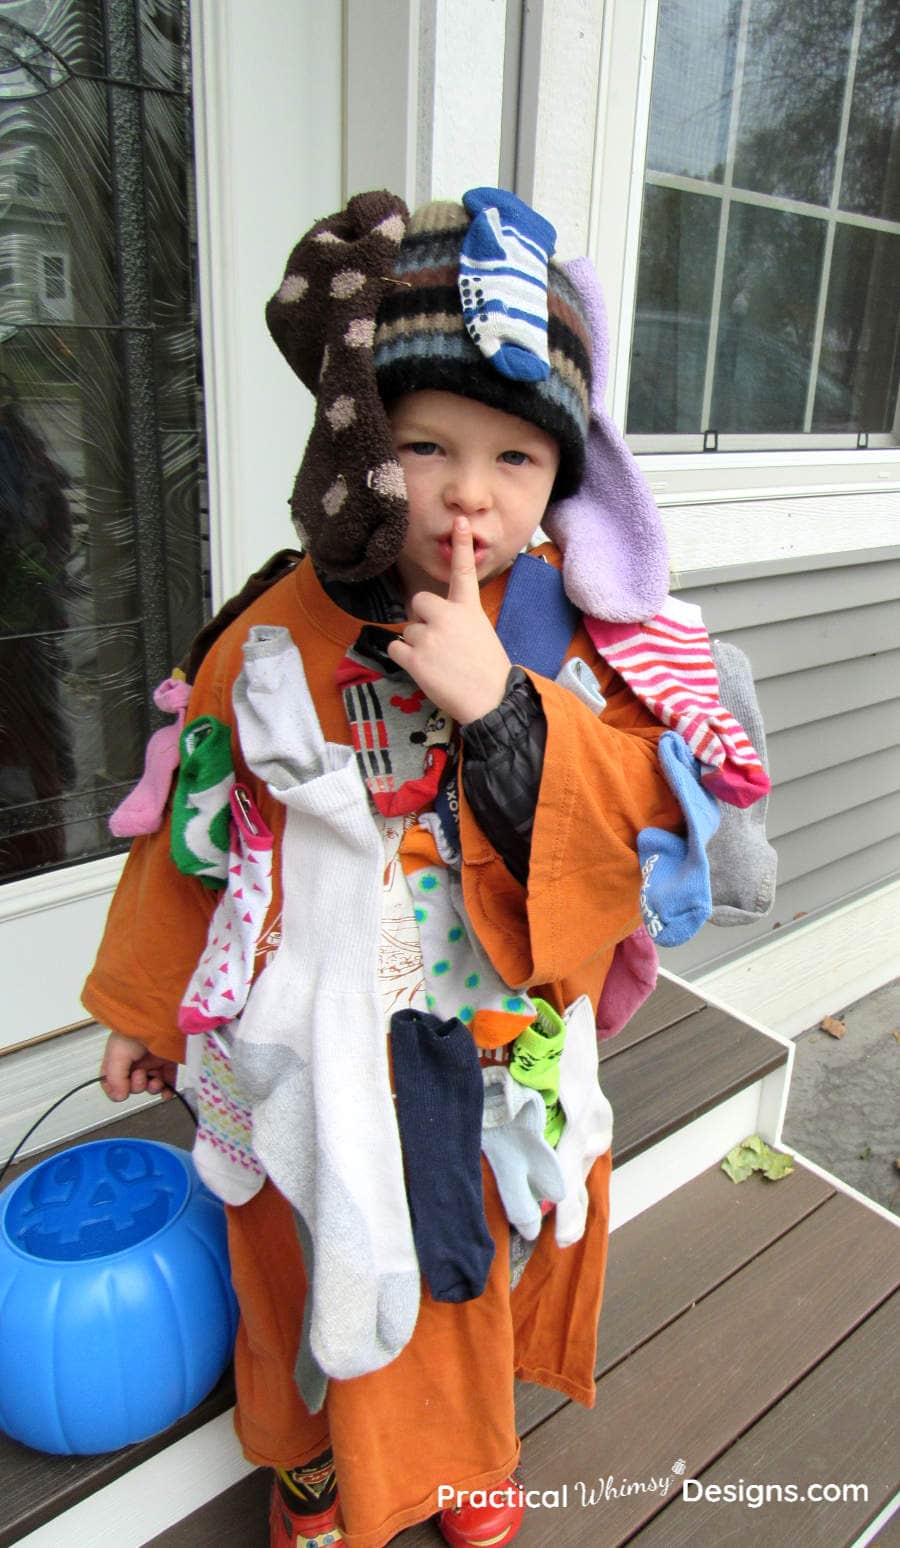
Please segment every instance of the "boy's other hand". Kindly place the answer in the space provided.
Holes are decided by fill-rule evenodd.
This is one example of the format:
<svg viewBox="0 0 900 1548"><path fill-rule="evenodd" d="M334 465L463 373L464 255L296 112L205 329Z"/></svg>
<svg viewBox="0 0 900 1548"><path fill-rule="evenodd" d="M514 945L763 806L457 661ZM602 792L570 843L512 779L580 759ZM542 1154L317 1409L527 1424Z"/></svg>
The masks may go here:
<svg viewBox="0 0 900 1548"><path fill-rule="evenodd" d="M162 1095L163 1100L171 1099L173 1093L166 1085L174 1087L177 1074L177 1065L154 1054L139 1039L112 1032L107 1040L100 1072L104 1090L111 1100L119 1102L131 1095L145 1092Z"/></svg>
<svg viewBox="0 0 900 1548"><path fill-rule="evenodd" d="M409 604L410 619L401 637L388 645L388 655L403 669L438 707L462 725L483 716L502 702L511 662L482 607L471 528L467 517L457 517L453 523L450 574L446 599L426 591L415 593Z"/></svg>

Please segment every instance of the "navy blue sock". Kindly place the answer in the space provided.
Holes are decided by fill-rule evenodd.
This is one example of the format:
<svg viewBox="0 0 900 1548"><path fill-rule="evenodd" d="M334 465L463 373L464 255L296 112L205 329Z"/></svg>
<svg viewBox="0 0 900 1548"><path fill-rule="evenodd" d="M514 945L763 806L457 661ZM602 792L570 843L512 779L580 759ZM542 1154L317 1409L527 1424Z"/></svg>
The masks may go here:
<svg viewBox="0 0 900 1548"><path fill-rule="evenodd" d="M475 1298L483 1292L494 1256L494 1244L485 1220L481 1168L481 1139L484 1087L477 1051L469 1030L456 1018L445 1022L432 1014L402 1009L391 1017L391 1051L397 1111L412 1228L420 1269L434 1300L457 1303Z"/></svg>

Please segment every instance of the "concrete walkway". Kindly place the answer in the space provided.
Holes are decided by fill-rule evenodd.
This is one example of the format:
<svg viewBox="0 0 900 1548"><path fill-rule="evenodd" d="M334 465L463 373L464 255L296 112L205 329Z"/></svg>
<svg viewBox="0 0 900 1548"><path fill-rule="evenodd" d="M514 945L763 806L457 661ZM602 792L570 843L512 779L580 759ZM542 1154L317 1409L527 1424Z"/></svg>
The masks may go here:
<svg viewBox="0 0 900 1548"><path fill-rule="evenodd" d="M784 1131L784 1140L865 1195L900 1215L900 1171L895 1164L900 1156L900 980L896 980L847 1008L835 1007L833 1014L847 1025L845 1037L838 1039L816 1027L801 1033L796 1040L796 1054Z"/></svg>

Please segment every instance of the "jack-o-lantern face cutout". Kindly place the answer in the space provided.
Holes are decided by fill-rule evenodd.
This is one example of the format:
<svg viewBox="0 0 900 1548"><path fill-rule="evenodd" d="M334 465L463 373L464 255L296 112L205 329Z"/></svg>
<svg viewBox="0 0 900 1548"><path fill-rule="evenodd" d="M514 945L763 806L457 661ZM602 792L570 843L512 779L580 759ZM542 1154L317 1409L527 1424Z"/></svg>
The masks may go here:
<svg viewBox="0 0 900 1548"><path fill-rule="evenodd" d="M61 1261L90 1259L119 1252L155 1234L174 1217L186 1197L187 1189L184 1172L163 1149L134 1141L71 1149L37 1168L32 1186L24 1185L15 1203L14 1217L6 1226L18 1247L30 1256Z"/></svg>

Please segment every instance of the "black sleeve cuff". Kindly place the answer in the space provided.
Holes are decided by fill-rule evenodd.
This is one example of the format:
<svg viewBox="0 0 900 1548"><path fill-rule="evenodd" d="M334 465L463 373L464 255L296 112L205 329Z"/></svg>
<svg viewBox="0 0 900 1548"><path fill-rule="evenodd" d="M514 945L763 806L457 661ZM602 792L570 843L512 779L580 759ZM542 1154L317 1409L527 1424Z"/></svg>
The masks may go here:
<svg viewBox="0 0 900 1548"><path fill-rule="evenodd" d="M493 711L463 727L461 732L465 755L463 759L463 789L480 827L518 881L527 881L531 837L546 745L546 722L540 700L529 678L519 666L511 668L503 701Z"/></svg>

